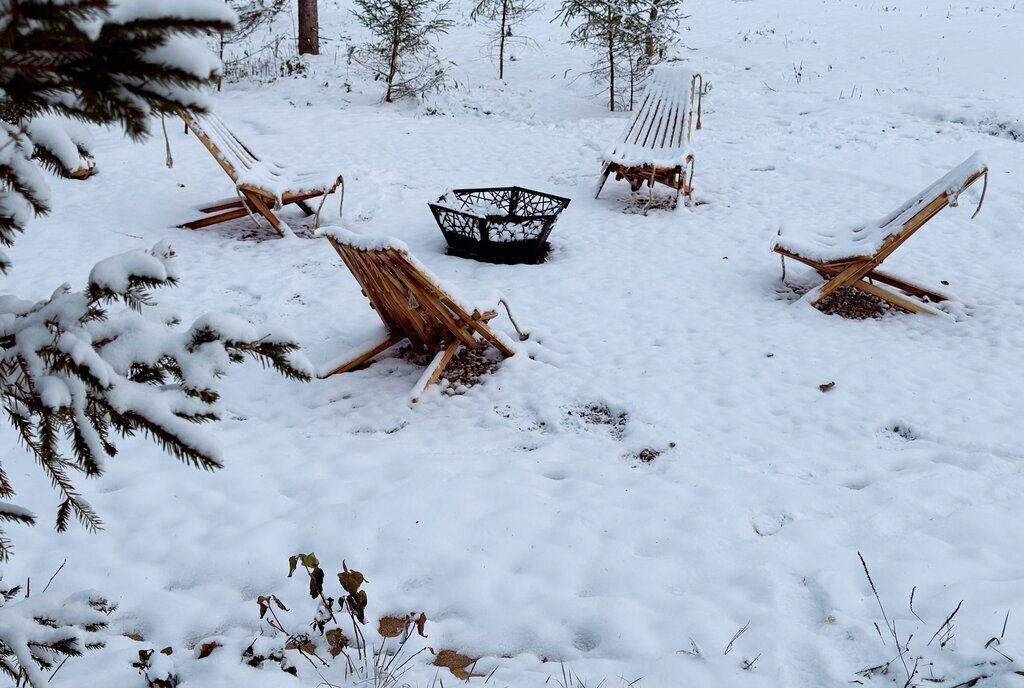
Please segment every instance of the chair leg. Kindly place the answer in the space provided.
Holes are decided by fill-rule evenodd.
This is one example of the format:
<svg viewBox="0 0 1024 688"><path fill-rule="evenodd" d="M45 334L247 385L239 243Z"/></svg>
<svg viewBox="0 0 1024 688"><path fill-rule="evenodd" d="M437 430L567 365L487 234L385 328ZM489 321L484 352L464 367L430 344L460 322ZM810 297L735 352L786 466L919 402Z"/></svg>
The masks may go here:
<svg viewBox="0 0 1024 688"><path fill-rule="evenodd" d="M285 236L284 223L274 214L272 210L263 200L259 195L249 191L243 191L242 193L251 204L255 210L267 220L278 234L283 237Z"/></svg>
<svg viewBox="0 0 1024 688"><path fill-rule="evenodd" d="M600 179L595 196L595 199L598 198L611 172L611 166L607 164Z"/></svg>
<svg viewBox="0 0 1024 688"><path fill-rule="evenodd" d="M405 339L404 335L394 334L388 336L385 340L363 351L350 360L316 376L320 379L324 379L333 375L350 371L366 363L379 354L390 348Z"/></svg>
<svg viewBox="0 0 1024 688"><path fill-rule="evenodd" d="M811 305L816 306L829 295L842 287L853 286L868 273L872 271L873 263L865 261L856 263L846 268L840 272L832 275L829 281L818 289L817 293L811 301Z"/></svg>
<svg viewBox="0 0 1024 688"><path fill-rule="evenodd" d="M417 403L428 388L438 380L462 344L460 340L456 340L447 345L444 349L437 354L422 375L410 395L410 399L411 403Z"/></svg>
<svg viewBox="0 0 1024 688"><path fill-rule="evenodd" d="M303 200L301 201L296 201L296 205L300 208L307 217L315 214L315 211Z"/></svg>

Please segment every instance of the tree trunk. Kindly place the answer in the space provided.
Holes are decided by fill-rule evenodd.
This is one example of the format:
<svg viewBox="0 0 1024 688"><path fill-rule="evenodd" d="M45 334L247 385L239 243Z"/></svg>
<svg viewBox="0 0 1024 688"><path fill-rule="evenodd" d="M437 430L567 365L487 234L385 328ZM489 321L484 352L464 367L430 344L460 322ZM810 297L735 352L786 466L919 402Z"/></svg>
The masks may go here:
<svg viewBox="0 0 1024 688"><path fill-rule="evenodd" d="M501 33L499 47L499 79L503 79L504 67L504 58L506 34L507 29L506 27L508 8L510 0L502 0Z"/></svg>
<svg viewBox="0 0 1024 688"><path fill-rule="evenodd" d="M223 30L219 34L219 59L221 66L217 74L217 91L219 92L222 90L223 64L225 41L225 34Z"/></svg>
<svg viewBox="0 0 1024 688"><path fill-rule="evenodd" d="M614 32L609 28L608 37L609 80L610 78L609 91L609 101L610 111L615 112L615 70L614 47Z"/></svg>
<svg viewBox="0 0 1024 688"><path fill-rule="evenodd" d="M387 85L387 89L384 102L393 103L392 88L394 77L397 71L398 57L398 53L400 38L398 26L398 21L396 21L396 26L391 38L391 51L389 61L389 71L386 79Z"/></svg>
<svg viewBox="0 0 1024 688"><path fill-rule="evenodd" d="M645 52L649 62L652 60L655 54L654 33L654 25L658 17L658 9L657 0L655 0L652 4L649 15L650 23L648 29L648 34L645 39Z"/></svg>
<svg viewBox="0 0 1024 688"><path fill-rule="evenodd" d="M319 55L319 29L317 0L298 0L298 20L299 28L298 49L300 54L306 54Z"/></svg>

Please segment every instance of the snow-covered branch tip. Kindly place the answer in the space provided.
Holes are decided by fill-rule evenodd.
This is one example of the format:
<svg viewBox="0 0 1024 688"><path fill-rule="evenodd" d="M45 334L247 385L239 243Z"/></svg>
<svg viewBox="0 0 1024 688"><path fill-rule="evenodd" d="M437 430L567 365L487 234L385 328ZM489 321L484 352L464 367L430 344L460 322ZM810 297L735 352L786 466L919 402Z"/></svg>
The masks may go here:
<svg viewBox="0 0 1024 688"><path fill-rule="evenodd" d="M34 303L11 297L0 298L0 400L23 445L30 451L62 499L55 524L59 531L67 528L72 516L91 530L101 527L99 518L75 488L72 476L79 472L91 478L103 474L106 460L118 452L112 436L145 435L174 457L196 467L211 470L221 467L220 449L210 436L195 429L194 424L218 420L221 416L217 383L232 365L250 357L290 379L304 381L311 379L312 368L293 339L280 332L260 332L251 324L232 315L203 315L184 331L174 330L174 324L145 317L144 307L153 304L151 289L178 283L172 248L161 242L149 250L134 250L102 261L92 269L86 290L74 293L66 284L45 300ZM0 504L0 520L32 524L35 517L13 505ZM0 468L0 499L10 499L15 491ZM0 561L9 557L9 546L0 533ZM108 313L111 304L124 304L127 308Z"/></svg>
<svg viewBox="0 0 1024 688"><path fill-rule="evenodd" d="M9 678L18 686L28 685L32 688L45 688L54 672L65 659L81 656L85 651L104 647L108 616L117 608L103 596L91 591L62 596L47 592L18 599L21 593L20 586L10 588L0 583L0 674Z"/></svg>
<svg viewBox="0 0 1024 688"><path fill-rule="evenodd" d="M88 179L97 169L91 153L92 141L83 124L117 125L134 140L147 137L152 116L181 109L202 110L206 104L206 90L217 80L220 62L202 43L210 32L230 30L235 24L234 12L221 0L192 0L188 2L153 2L149 0L22 0L4 3L0 16L0 201L0 246L9 247L33 216L49 212L49 192L42 171L77 179ZM0 251L0 273L10 269L10 260Z"/></svg>

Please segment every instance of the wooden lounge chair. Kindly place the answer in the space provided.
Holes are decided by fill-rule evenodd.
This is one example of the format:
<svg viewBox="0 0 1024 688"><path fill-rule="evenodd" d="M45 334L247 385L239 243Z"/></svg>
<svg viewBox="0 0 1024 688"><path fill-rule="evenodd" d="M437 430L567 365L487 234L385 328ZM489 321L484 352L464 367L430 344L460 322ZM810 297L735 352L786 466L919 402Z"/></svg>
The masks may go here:
<svg viewBox="0 0 1024 688"><path fill-rule="evenodd" d="M828 281L805 295L802 299L815 306L839 288L854 287L911 312L935 314L941 312L927 303L948 300L949 296L906 281L878 270L878 266L927 222L948 205L956 207L960 194L980 178L984 178L983 192L973 219L980 211L987 186L988 168L977 153L916 196L879 221L843 231L831 232L818 231L792 236L780 233L773 243L773 250L786 258L791 258L812 267ZM901 294L880 286L876 282L897 288Z"/></svg>
<svg viewBox="0 0 1024 688"><path fill-rule="evenodd" d="M298 172L288 166L257 155L231 131L216 114L198 115L182 111L181 115L186 125L199 139L235 184L238 197L217 202L199 209L206 216L180 226L192 229L197 229L250 215L257 224L256 216L263 216L281 236L291 233L290 227L274 213L285 205L296 204L307 216L316 214L316 225L326 197L341 187L341 206L344 200L344 182L341 174L317 172ZM318 197L323 197L315 211L306 201Z"/></svg>
<svg viewBox="0 0 1024 688"><path fill-rule="evenodd" d="M383 340L360 349L357 354L340 363L329 365L318 377L323 378L353 370L369 362L373 357L407 339L415 348L435 353L435 357L413 389L409 399L414 403L430 385L437 381L460 347L475 348L481 339L491 344L506 357L514 355L513 345L502 335L492 330L487 323L497 315L497 310L478 310L453 297L429 271L411 256L405 244L394 239L369 237L334 227L321 230L348 267L389 332Z"/></svg>
<svg viewBox="0 0 1024 688"><path fill-rule="evenodd" d="M645 182L650 188L650 196L644 211L645 215L653 201L654 183L660 183L676 190L676 204L681 193L690 198L694 171L694 153L690 146L694 124L698 130L702 128L701 115L701 103L704 87L703 76L680 66L660 65L654 70L635 116L623 133L606 152L603 172L595 198L599 195L609 175L614 173L617 180L625 179L635 193Z"/></svg>

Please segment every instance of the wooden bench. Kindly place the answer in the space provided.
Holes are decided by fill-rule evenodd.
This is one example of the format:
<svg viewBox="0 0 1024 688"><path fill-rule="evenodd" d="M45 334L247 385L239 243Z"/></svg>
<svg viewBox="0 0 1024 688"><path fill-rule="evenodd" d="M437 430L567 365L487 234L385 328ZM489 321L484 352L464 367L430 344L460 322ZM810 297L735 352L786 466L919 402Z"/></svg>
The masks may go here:
<svg viewBox="0 0 1024 688"><path fill-rule="evenodd" d="M688 197L692 194L695 157L691 144L693 130L702 128L701 114L704 83L702 75L680 66L660 65L653 72L635 115L622 134L605 153L604 167L595 198L599 195L609 175L614 173L617 180L625 179L635 193L646 183L650 188L650 196L644 210L645 215L653 201L654 183L666 185L676 191L676 204L681 193Z"/></svg>

